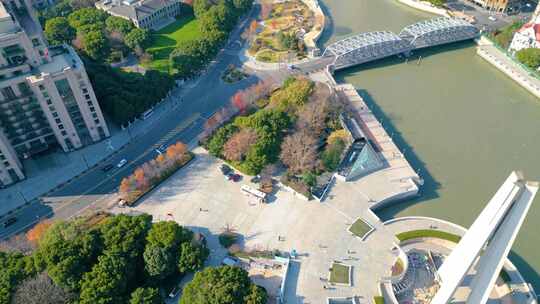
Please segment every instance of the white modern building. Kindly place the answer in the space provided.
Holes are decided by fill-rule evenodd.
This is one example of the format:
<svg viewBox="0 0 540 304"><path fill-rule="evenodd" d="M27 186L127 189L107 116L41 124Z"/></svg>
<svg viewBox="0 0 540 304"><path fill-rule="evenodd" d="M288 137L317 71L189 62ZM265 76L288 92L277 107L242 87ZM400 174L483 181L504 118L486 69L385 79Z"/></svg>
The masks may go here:
<svg viewBox="0 0 540 304"><path fill-rule="evenodd" d="M23 167L20 160L28 158L59 146L63 151L68 152L101 140L109 136L109 131L82 62L73 49L67 46L49 48L32 10L32 6L29 0L0 2L0 188L25 178Z"/></svg>
<svg viewBox="0 0 540 304"><path fill-rule="evenodd" d="M433 304L460 303L483 304L487 302L496 280L499 276L512 246L539 187L538 182L527 182L519 172L513 172L499 189L480 214L451 253L444 262L437 272L439 279L440 288L431 302ZM536 303L536 299L530 298L530 303Z"/></svg>

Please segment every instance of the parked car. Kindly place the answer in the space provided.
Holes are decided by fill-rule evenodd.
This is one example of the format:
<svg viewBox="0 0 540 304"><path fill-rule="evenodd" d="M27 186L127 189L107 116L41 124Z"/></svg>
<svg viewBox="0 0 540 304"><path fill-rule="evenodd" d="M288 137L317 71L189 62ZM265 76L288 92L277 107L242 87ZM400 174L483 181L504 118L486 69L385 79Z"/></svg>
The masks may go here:
<svg viewBox="0 0 540 304"><path fill-rule="evenodd" d="M259 183L261 179L260 176L261 175L257 175L253 177L252 177L250 181L252 183Z"/></svg>
<svg viewBox="0 0 540 304"><path fill-rule="evenodd" d="M110 170L114 167L114 165L109 163L110 164L107 164L100 169L104 172L106 172Z"/></svg>
<svg viewBox="0 0 540 304"><path fill-rule="evenodd" d="M227 266L238 266L240 262L239 261L237 258L229 256L228 256L223 259L221 264Z"/></svg>
<svg viewBox="0 0 540 304"><path fill-rule="evenodd" d="M10 217L12 218L8 218L3 224L3 227L6 228L12 225L16 222L17 222L17 218L15 217Z"/></svg>
<svg viewBox="0 0 540 304"><path fill-rule="evenodd" d="M223 175L227 176L233 171L232 168L225 164L221 165L220 169Z"/></svg>
<svg viewBox="0 0 540 304"><path fill-rule="evenodd" d="M234 173L231 173L227 175L227 180L231 180L235 182L237 182L241 180L242 178L242 176L238 174Z"/></svg>
<svg viewBox="0 0 540 304"><path fill-rule="evenodd" d="M127 205L127 201L124 201L126 200L119 198L121 199L118 199L117 203L119 207L125 207Z"/></svg>
<svg viewBox="0 0 540 304"><path fill-rule="evenodd" d="M179 286L175 286L171 291L168 296L170 297L168 298L174 298L180 293L181 289Z"/></svg>
<svg viewBox="0 0 540 304"><path fill-rule="evenodd" d="M122 159L122 161L121 159L117 165L118 168L120 168L127 164L127 160L126 159Z"/></svg>
<svg viewBox="0 0 540 304"><path fill-rule="evenodd" d="M489 16L488 19L493 22L497 21L496 17L494 16Z"/></svg>

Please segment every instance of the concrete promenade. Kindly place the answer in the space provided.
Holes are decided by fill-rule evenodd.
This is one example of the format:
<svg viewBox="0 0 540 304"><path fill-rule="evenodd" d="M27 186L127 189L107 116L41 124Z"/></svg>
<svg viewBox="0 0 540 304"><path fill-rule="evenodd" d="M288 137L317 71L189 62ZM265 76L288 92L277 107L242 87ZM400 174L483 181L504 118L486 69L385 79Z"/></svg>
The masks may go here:
<svg viewBox="0 0 540 304"><path fill-rule="evenodd" d="M540 98L540 80L537 78L529 74L530 73L511 58L495 46L488 40L482 37L478 40L477 54L517 83L532 94L539 98Z"/></svg>

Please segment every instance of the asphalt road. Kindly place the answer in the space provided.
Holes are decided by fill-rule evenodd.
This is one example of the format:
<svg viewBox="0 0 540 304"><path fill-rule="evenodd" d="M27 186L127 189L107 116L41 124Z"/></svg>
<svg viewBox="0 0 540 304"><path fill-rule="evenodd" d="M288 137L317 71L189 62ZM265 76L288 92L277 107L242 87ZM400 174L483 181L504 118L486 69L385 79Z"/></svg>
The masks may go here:
<svg viewBox="0 0 540 304"><path fill-rule="evenodd" d="M119 152L115 154L105 163L88 171L60 189L53 192L42 198L43 203L33 203L11 215L17 217L17 222L6 228L0 226L0 239L4 239L30 227L43 218L65 219L75 216L88 209L105 207L116 200L116 191L122 179L132 173L136 167L157 156L156 148L163 144L168 145L180 140L187 144L194 144L202 130L206 119L228 102L234 93L255 83L263 77L281 77L273 72L264 72L250 77L235 84L225 84L220 78L224 70L231 64L240 65L238 54L240 47L236 41L241 41L240 34L250 18L232 33L228 48L221 52L207 70L198 79L193 87L172 92L171 101L163 105L170 108L159 120L148 129L146 133L135 138ZM100 170L107 163L115 164L114 168L107 172ZM121 159L125 159L129 162L120 169L115 166ZM257 13L255 9L251 16Z"/></svg>

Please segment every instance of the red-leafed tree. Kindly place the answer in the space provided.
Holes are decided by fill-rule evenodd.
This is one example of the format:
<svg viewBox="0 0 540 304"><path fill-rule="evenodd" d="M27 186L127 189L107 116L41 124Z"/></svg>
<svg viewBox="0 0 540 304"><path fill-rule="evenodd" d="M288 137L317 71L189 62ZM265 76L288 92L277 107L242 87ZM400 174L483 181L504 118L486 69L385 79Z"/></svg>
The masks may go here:
<svg viewBox="0 0 540 304"><path fill-rule="evenodd" d="M243 91L239 91L231 98L231 102L234 107L241 113L242 113L246 110L247 106L245 99L245 97Z"/></svg>
<svg viewBox="0 0 540 304"><path fill-rule="evenodd" d="M241 161L251 146L256 143L257 139L257 135L254 129L245 128L241 130L235 134L227 141L223 147L223 154L226 159L233 161Z"/></svg>

